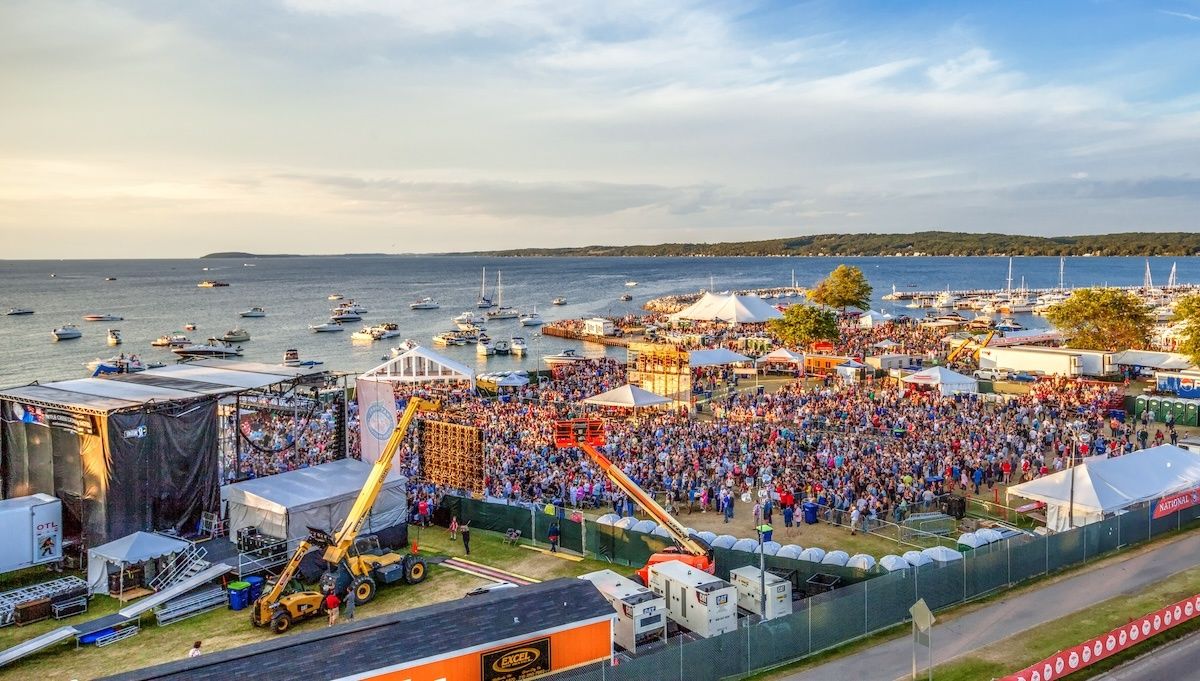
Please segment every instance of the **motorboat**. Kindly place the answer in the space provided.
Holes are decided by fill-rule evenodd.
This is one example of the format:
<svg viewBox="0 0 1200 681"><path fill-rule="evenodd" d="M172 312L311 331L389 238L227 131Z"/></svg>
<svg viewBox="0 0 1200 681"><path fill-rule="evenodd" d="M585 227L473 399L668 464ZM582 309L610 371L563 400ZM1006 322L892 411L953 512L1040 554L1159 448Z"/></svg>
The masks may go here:
<svg viewBox="0 0 1200 681"><path fill-rule="evenodd" d="M553 305L564 305L568 302L565 297L555 297L552 302Z"/></svg>
<svg viewBox="0 0 1200 681"><path fill-rule="evenodd" d="M315 333L336 332L340 332L345 330L345 327L336 322L330 322L321 324L309 326L310 331Z"/></svg>
<svg viewBox="0 0 1200 681"><path fill-rule="evenodd" d="M1010 317L1004 317L1000 323L996 324L995 329L1002 332L1009 332L1023 330L1025 327Z"/></svg>
<svg viewBox="0 0 1200 681"><path fill-rule="evenodd" d="M435 345L446 346L465 346L468 341L464 336L462 331L448 331L434 335L432 339Z"/></svg>
<svg viewBox="0 0 1200 681"><path fill-rule="evenodd" d="M576 351L572 349L568 349L557 354L544 356L542 359L551 367L558 365L571 364L582 361L587 361L586 357L578 355Z"/></svg>
<svg viewBox="0 0 1200 681"><path fill-rule="evenodd" d="M370 327L374 334L377 340L389 339L400 336L401 332L398 325L394 323L387 322L380 323Z"/></svg>
<svg viewBox="0 0 1200 681"><path fill-rule="evenodd" d="M411 339L406 339L396 347L391 349L390 354L392 358L396 358L417 347L420 345Z"/></svg>
<svg viewBox="0 0 1200 681"><path fill-rule="evenodd" d="M344 296L339 293L331 293L327 298L327 300L332 301L336 301L343 300Z"/></svg>
<svg viewBox="0 0 1200 681"><path fill-rule="evenodd" d="M373 328L368 325L359 330L352 333L351 338L352 340L359 341L373 342L379 340Z"/></svg>
<svg viewBox="0 0 1200 681"><path fill-rule="evenodd" d="M113 346L121 344L122 340L120 329L107 329L107 344Z"/></svg>
<svg viewBox="0 0 1200 681"><path fill-rule="evenodd" d="M128 355L122 354L106 359L97 358L83 365L95 376L105 374L124 374L141 372L152 366L144 362L136 355ZM162 366L160 363L153 366Z"/></svg>
<svg viewBox="0 0 1200 681"><path fill-rule="evenodd" d="M236 343L245 342L250 340L250 335L246 330L239 328L235 328L226 332L221 338L221 340L230 343Z"/></svg>
<svg viewBox="0 0 1200 681"><path fill-rule="evenodd" d="M486 319L482 314L478 314L471 311L465 311L452 319L456 323L479 324L485 323Z"/></svg>
<svg viewBox="0 0 1200 681"><path fill-rule="evenodd" d="M369 311L364 307L358 304L352 299L338 305L335 309L361 314L365 314Z"/></svg>
<svg viewBox="0 0 1200 681"><path fill-rule="evenodd" d="M960 299L958 297L948 289L940 294L934 299L934 307L941 309L953 309Z"/></svg>
<svg viewBox="0 0 1200 681"><path fill-rule="evenodd" d="M26 308L10 308L5 315L12 316L27 315L34 314L34 310Z"/></svg>
<svg viewBox="0 0 1200 681"><path fill-rule="evenodd" d="M481 333L476 343L476 354L480 356L489 356L495 354L495 349L489 337Z"/></svg>
<svg viewBox="0 0 1200 681"><path fill-rule="evenodd" d="M182 347L193 343L186 335L178 334L166 334L159 337L150 343L154 347Z"/></svg>
<svg viewBox="0 0 1200 681"><path fill-rule="evenodd" d="M321 365L324 362L320 360L301 360L298 349L286 349L284 355L284 359L281 365L287 367L309 367Z"/></svg>
<svg viewBox="0 0 1200 681"><path fill-rule="evenodd" d="M335 323L348 322L354 322L362 320L361 314L351 311L339 309L333 309L331 313L330 321Z"/></svg>
<svg viewBox="0 0 1200 681"><path fill-rule="evenodd" d="M633 297L629 294L622 294L619 298L619 300L623 302L627 302L632 301Z"/></svg>
<svg viewBox="0 0 1200 681"><path fill-rule="evenodd" d="M631 288L637 286L639 282L631 280L627 280L624 285Z"/></svg>
<svg viewBox="0 0 1200 681"><path fill-rule="evenodd" d="M83 316L83 320L89 322L112 321L122 321L124 317L105 313L92 313Z"/></svg>
<svg viewBox="0 0 1200 681"><path fill-rule="evenodd" d="M182 357L214 357L221 358L242 355L242 349L238 346L233 345L220 339L211 338L202 344L194 344L172 349L172 352Z"/></svg>
<svg viewBox="0 0 1200 681"><path fill-rule="evenodd" d="M508 355L511 350L510 342L502 339L493 342L492 347L496 355Z"/></svg>
<svg viewBox="0 0 1200 681"><path fill-rule="evenodd" d="M229 283L223 281L215 280L203 280L197 284L198 287L203 288L209 288L228 287Z"/></svg>
<svg viewBox="0 0 1200 681"><path fill-rule="evenodd" d="M111 276L107 276L109 277L105 277L105 281L116 281L117 279L118 278Z"/></svg>
<svg viewBox="0 0 1200 681"><path fill-rule="evenodd" d="M520 316L520 322L523 326L530 327L537 327L542 325L545 323L541 316L537 313L536 309L532 312Z"/></svg>
<svg viewBox="0 0 1200 681"><path fill-rule="evenodd" d="M185 331L196 331L198 328L197 324L192 322L187 322L183 327Z"/></svg>
<svg viewBox="0 0 1200 681"><path fill-rule="evenodd" d="M484 267L482 271L480 295L477 301L477 308L482 309L490 309L493 305L491 299L486 294L486 267Z"/></svg>
<svg viewBox="0 0 1200 681"><path fill-rule="evenodd" d="M520 356L524 355L528 349L528 346L524 338L519 336L513 336L510 340L510 350L512 354Z"/></svg>
<svg viewBox="0 0 1200 681"><path fill-rule="evenodd" d="M266 317L266 311L261 307L256 306L239 313L242 318L261 318Z"/></svg>
<svg viewBox="0 0 1200 681"><path fill-rule="evenodd" d="M52 330L52 334L57 341L81 338L83 334L75 324L67 324L63 326Z"/></svg>
<svg viewBox="0 0 1200 681"><path fill-rule="evenodd" d="M434 310L440 308L440 304L429 297L425 297L420 300L410 304L410 309L417 310Z"/></svg>

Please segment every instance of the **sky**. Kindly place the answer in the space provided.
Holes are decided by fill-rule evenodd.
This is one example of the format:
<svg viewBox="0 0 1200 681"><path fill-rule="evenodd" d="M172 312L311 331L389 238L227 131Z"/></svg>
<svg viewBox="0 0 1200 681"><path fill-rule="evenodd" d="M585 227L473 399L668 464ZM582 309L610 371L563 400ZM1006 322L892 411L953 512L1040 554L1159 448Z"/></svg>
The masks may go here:
<svg viewBox="0 0 1200 681"><path fill-rule="evenodd" d="M95 0L6 0L0 4L0 258L190 257L221 249L269 253L431 252L567 245L734 241L816 233L940 230L1058 235L1123 231L1194 231L1200 225L1200 0L987 2L639 2L332 0L237 0L110 2Z"/></svg>

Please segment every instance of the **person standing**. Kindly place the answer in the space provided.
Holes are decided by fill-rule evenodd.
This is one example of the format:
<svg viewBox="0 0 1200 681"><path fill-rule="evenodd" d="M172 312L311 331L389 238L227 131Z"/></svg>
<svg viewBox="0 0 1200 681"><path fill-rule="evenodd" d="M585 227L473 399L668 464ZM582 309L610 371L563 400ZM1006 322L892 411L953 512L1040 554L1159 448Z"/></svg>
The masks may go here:
<svg viewBox="0 0 1200 681"><path fill-rule="evenodd" d="M854 505L852 508L850 515L850 522L851 536L856 535L857 530L861 517L861 512L858 506Z"/></svg>
<svg viewBox="0 0 1200 681"><path fill-rule="evenodd" d="M782 512L785 528L793 528L794 510L792 505L785 505Z"/></svg>
<svg viewBox="0 0 1200 681"><path fill-rule="evenodd" d="M449 533L451 541L457 540L457 534L459 529L459 525L456 516L452 516L452 518L449 527Z"/></svg>
<svg viewBox="0 0 1200 681"><path fill-rule="evenodd" d="M469 520L460 526L459 530L466 555L470 555L470 533Z"/></svg>
<svg viewBox="0 0 1200 681"><path fill-rule="evenodd" d="M330 591L326 596L324 600L324 604L328 617L328 622L327 626L331 627L336 624L339 614L340 600L334 592Z"/></svg>
<svg viewBox="0 0 1200 681"><path fill-rule="evenodd" d="M560 537L560 531L557 521L551 523L548 532L548 540L550 544L550 549L552 553L557 553L557 548Z"/></svg>
<svg viewBox="0 0 1200 681"><path fill-rule="evenodd" d="M345 602L345 620L351 623L354 619L356 599L356 595L353 587L348 593Z"/></svg>
<svg viewBox="0 0 1200 681"><path fill-rule="evenodd" d="M199 657L202 653L201 648L203 642L198 640L194 642L192 647L188 653L188 657L191 658Z"/></svg>

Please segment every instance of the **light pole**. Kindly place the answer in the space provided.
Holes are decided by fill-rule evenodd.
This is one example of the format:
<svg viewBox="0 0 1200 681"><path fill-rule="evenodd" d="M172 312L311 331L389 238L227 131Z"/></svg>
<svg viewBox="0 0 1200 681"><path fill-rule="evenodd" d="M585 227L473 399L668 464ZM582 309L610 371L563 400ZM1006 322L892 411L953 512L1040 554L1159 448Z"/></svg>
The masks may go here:
<svg viewBox="0 0 1200 681"><path fill-rule="evenodd" d="M765 585L765 549L763 541L763 531L764 525L758 525L756 529L758 536L759 549L760 587L760 616L762 620L766 620L766 607L767 595Z"/></svg>

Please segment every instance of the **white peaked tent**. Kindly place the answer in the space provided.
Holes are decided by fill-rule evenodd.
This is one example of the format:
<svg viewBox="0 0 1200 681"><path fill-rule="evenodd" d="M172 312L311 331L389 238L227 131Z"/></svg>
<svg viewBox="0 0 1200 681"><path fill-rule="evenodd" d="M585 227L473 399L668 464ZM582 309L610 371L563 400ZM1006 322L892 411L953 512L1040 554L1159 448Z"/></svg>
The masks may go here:
<svg viewBox="0 0 1200 681"><path fill-rule="evenodd" d="M584 399L583 403L605 406L610 406L632 408L638 408L649 407L666 404L670 404L672 400L630 384L622 386L594 396Z"/></svg>
<svg viewBox="0 0 1200 681"><path fill-rule="evenodd" d="M883 349L886 350L891 349L900 345L899 343L890 339L886 339L872 345L873 348Z"/></svg>
<svg viewBox="0 0 1200 681"><path fill-rule="evenodd" d="M781 347L755 360L756 364L773 363L787 363L803 365L804 361L804 355Z"/></svg>
<svg viewBox="0 0 1200 681"><path fill-rule="evenodd" d="M364 373L360 378L381 381L412 383L456 382L469 382L474 388L475 372L464 365L427 348L418 345Z"/></svg>
<svg viewBox="0 0 1200 681"><path fill-rule="evenodd" d="M751 361L751 358L724 348L697 350L688 352L689 360L689 366L693 368L699 367L725 365L735 363Z"/></svg>
<svg viewBox="0 0 1200 681"><path fill-rule="evenodd" d="M187 550L191 546L189 542L159 534L139 531L98 547L88 550L88 582L92 593L108 594L108 575L111 567L113 572L122 571L127 567Z"/></svg>
<svg viewBox="0 0 1200 681"><path fill-rule="evenodd" d="M859 316L858 321L859 325L864 328L870 328L878 324L889 322L893 319L890 314L878 312L874 310L868 310Z"/></svg>
<svg viewBox="0 0 1200 681"><path fill-rule="evenodd" d="M717 294L705 292L698 301L681 311L669 316L673 320L683 319L702 321L720 321L732 323L761 323L783 316L777 309L757 296L731 294Z"/></svg>
<svg viewBox="0 0 1200 681"><path fill-rule="evenodd" d="M1106 515L1139 503L1195 488L1200 485L1200 455L1172 445L1161 445L1112 459L1090 458L1075 467L1008 488L1008 495L1044 502L1046 506L1047 527L1057 532L1102 520ZM1073 513L1072 508L1072 475L1073 481ZM1073 522L1067 518L1073 514Z"/></svg>
<svg viewBox="0 0 1200 681"><path fill-rule="evenodd" d="M929 368L912 374L902 379L905 383L937 387L942 395L948 395L956 393L978 393L978 381L971 377L963 375L943 367L938 366Z"/></svg>

